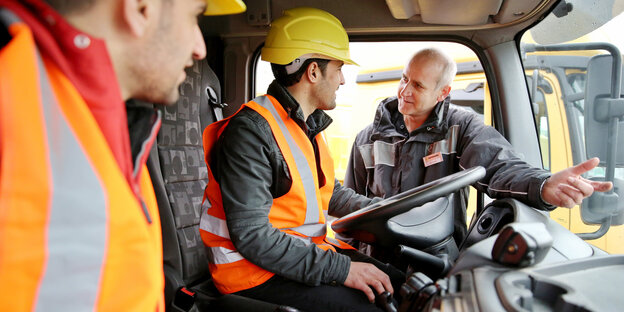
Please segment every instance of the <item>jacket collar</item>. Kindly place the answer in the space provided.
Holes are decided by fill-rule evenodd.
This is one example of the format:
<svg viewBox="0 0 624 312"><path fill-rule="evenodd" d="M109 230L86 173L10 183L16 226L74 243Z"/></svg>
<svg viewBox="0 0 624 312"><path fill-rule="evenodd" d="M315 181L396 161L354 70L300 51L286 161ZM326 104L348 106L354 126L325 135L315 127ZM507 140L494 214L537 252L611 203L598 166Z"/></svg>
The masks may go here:
<svg viewBox="0 0 624 312"><path fill-rule="evenodd" d="M371 135L371 140L376 140L382 138L391 138L395 137L400 138L404 138L408 136L402 116L398 111L398 98L395 96L384 99L379 105L376 112L373 124L373 131Z"/></svg>
<svg viewBox="0 0 624 312"><path fill-rule="evenodd" d="M304 115L299 103L296 100L285 87L278 82L274 80L268 87L267 93L275 98L283 107L288 114L290 118L294 119L309 137L312 138L327 128L333 121L330 116L323 111L318 109L313 112L308 118L307 120L304 120Z"/></svg>
<svg viewBox="0 0 624 312"><path fill-rule="evenodd" d="M443 101L438 102L425 122L421 126L408 134L404 121L403 116L398 110L398 98L395 96L384 99L378 106L373 125L373 131L370 139L374 141L382 138L386 138L390 139L395 138L404 139L409 137L409 139L422 139L423 135L428 137L427 133L438 134L444 134L447 130L447 126L445 122L447 116L450 103L450 96L446 97Z"/></svg>
<svg viewBox="0 0 624 312"><path fill-rule="evenodd" d="M132 179L133 166L130 156L130 146L128 129L126 125L126 110L117 79L105 41L91 36L74 27L44 1L40 0L0 0L0 7L8 9L20 18L31 30L38 49L42 56L52 61L69 80L85 101L107 142L122 172L128 180ZM85 44L78 46L76 42L81 42Z"/></svg>
<svg viewBox="0 0 624 312"><path fill-rule="evenodd" d="M432 112L428 118L422 126L412 132L411 135L425 131L429 131L437 129L441 131L445 131L444 127L445 123L446 117L450 103L450 96L447 96L444 100L437 103Z"/></svg>

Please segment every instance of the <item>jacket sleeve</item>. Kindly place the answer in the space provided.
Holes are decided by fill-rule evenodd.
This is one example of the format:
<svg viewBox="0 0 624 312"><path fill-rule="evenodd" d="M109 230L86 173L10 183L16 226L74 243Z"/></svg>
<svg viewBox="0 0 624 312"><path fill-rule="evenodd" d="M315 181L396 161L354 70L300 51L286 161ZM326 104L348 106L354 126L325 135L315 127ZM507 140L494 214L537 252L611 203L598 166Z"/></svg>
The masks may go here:
<svg viewBox="0 0 624 312"><path fill-rule="evenodd" d="M350 157L348 162L344 180L344 186L353 189L356 193L361 194L367 196L367 171L362 157L360 151L358 147L360 143L361 138L368 127L358 133L355 139L351 150Z"/></svg>
<svg viewBox="0 0 624 312"><path fill-rule="evenodd" d="M457 110L454 119L463 125L459 137L460 166L464 169L476 166L483 166L486 170L486 176L475 184L475 188L487 194L492 198L500 198L511 197L522 201L533 207L543 210L551 210L556 207L545 204L541 198L541 188L543 183L552 174L545 170L533 167L521 159L520 155L515 152L512 145L494 128L483 124L482 120L477 115Z"/></svg>
<svg viewBox="0 0 624 312"><path fill-rule="evenodd" d="M249 261L275 274L310 285L318 285L322 283L344 283L350 267L350 260L347 256L331 251L325 251L313 245L306 245L301 241L282 232L272 226L268 218L273 199L270 189L274 174L270 159L277 156L271 155L271 144L274 140L268 124L265 120L254 119L248 115L237 116L232 119L220 138L216 156L218 160L210 165L218 174L226 219L231 239L238 252Z"/></svg>
<svg viewBox="0 0 624 312"><path fill-rule="evenodd" d="M340 184L339 180L335 180L334 191L330 200L328 211L328 214L335 217L342 217L352 212L381 200L381 198L376 197L371 199L357 193L353 190Z"/></svg>
<svg viewBox="0 0 624 312"><path fill-rule="evenodd" d="M375 197L371 199L367 197L367 171L365 167L364 162L358 147L363 137L367 136L368 126L357 135L353 144L344 180L344 185L342 185L336 180L333 194L329 204L329 209L328 213L332 216L341 217L361 208L380 201L383 198Z"/></svg>

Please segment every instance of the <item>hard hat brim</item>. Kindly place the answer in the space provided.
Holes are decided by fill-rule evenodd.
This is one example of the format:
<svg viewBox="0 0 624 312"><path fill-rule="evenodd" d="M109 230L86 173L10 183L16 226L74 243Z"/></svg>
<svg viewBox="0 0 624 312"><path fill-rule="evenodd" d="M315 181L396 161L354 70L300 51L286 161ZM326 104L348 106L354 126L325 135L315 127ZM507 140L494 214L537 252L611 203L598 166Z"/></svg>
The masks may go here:
<svg viewBox="0 0 624 312"><path fill-rule="evenodd" d="M261 51L261 59L268 62L281 65L286 65L292 62L299 56L311 53L311 52L323 55L327 59L343 61L346 65L354 65L359 66L356 62L351 59L347 57L336 55L328 55L328 53L324 51L316 51L314 52L308 49L289 49L279 48L275 49L266 47L263 47ZM293 55L297 55L297 57L292 57Z"/></svg>
<svg viewBox="0 0 624 312"><path fill-rule="evenodd" d="M209 16L223 15L236 14L242 13L246 11L246 6L242 0L206 0L206 9L203 14Z"/></svg>

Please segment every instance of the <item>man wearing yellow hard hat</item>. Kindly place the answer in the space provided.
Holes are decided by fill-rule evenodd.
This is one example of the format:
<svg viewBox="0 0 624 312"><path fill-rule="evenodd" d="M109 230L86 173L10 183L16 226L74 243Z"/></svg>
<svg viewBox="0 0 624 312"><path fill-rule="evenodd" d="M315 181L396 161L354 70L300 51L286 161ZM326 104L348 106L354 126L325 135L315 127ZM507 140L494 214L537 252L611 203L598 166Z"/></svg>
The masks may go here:
<svg viewBox="0 0 624 312"><path fill-rule="evenodd" d="M306 311L374 311L379 309L372 303L376 293L391 292L404 280L404 274L398 270L359 253L346 243L326 236L326 219L328 215L340 217L375 201L356 194L343 186L334 178L333 162L322 132L333 120L323 111L335 108L336 90L345 82L341 69L344 64L356 64L349 57L349 39L340 21L328 12L312 8L296 8L288 10L272 23L262 53L262 59L271 63L275 79L266 94L246 103L233 117L208 126L204 132L204 147L209 173L209 183L206 189L200 225L201 236L209 251L210 269L216 287L224 294L231 293L297 308Z"/></svg>
<svg viewBox="0 0 624 312"><path fill-rule="evenodd" d="M230 14L243 12L246 6L239 0L0 0L0 155L0 307L7 311L164 311L164 282L160 221L153 190L141 150L149 151L160 126L160 115L153 110L134 111L124 103L133 98L164 104L174 103L178 97L178 87L185 77L184 70L195 59L205 58L206 50L196 17L203 14Z"/></svg>

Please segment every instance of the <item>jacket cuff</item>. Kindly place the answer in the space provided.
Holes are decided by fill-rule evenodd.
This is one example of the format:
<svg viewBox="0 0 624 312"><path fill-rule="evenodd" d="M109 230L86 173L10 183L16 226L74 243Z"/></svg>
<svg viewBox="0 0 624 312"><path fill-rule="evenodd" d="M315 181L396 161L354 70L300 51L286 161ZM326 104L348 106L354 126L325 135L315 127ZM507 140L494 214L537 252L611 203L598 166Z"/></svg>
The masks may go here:
<svg viewBox="0 0 624 312"><path fill-rule="evenodd" d="M329 272L323 282L332 286L343 285L348 275L350 268L351 260L348 256L340 254L335 251L335 260L331 266Z"/></svg>
<svg viewBox="0 0 624 312"><path fill-rule="evenodd" d="M557 207L543 200L542 195L541 197L543 187L546 181L551 175L549 174L545 174L535 178L532 178L535 180L530 182L528 196L529 201L534 204L536 208L540 210L551 211L557 208Z"/></svg>

